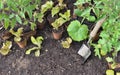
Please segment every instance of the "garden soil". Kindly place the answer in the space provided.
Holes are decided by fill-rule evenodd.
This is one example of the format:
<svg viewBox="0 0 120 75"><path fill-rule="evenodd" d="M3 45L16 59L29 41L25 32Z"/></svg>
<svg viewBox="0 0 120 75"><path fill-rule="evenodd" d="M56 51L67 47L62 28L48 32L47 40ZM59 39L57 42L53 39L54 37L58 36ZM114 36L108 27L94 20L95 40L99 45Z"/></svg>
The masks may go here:
<svg viewBox="0 0 120 75"><path fill-rule="evenodd" d="M81 65L82 60L80 56L77 53L79 49L84 41L80 42L72 42L71 46L69 49L65 49L60 45L61 41L65 39L68 35L66 31L63 33L63 37L59 40L54 40L51 33L52 33L52 29L50 25L48 24L47 23L43 30L37 30L37 35L35 36L43 36L44 38L44 40L42 45L41 54L39 57L35 57L34 52L32 54L28 55L25 54L25 50L26 50L33 47L34 46L29 39L27 47L23 49L19 48L17 44L15 43L13 43L13 46L10 52L7 56L0 55L0 75L105 75L105 72L108 67L106 61L102 59L100 59L94 55L94 51L91 48L92 54L89 58L85 63ZM5 41L0 38L0 47L3 45L1 44ZM3 28L0 32L0 35L2 35L5 31ZM120 59L120 54L119 54L117 59ZM71 6L73 2L69 2L70 4ZM13 38L9 39L13 41ZM120 71L119 69L115 71ZM68 0L65 1L68 2ZM120 60L117 61L120 62ZM73 0L69 0L71 1Z"/></svg>

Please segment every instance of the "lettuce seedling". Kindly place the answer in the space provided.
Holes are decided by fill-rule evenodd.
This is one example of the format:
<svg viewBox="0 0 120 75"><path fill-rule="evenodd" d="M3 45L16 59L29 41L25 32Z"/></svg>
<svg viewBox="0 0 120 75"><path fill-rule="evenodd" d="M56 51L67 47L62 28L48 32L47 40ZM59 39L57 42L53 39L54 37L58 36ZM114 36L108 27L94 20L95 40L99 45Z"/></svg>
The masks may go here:
<svg viewBox="0 0 120 75"><path fill-rule="evenodd" d="M51 1L47 1L46 3L41 6L41 13L43 13L44 15L45 12L53 7L53 2Z"/></svg>
<svg viewBox="0 0 120 75"><path fill-rule="evenodd" d="M73 21L69 24L69 25L67 29L67 31L70 37L75 41L81 41L87 38L88 36L88 27L84 24L82 24L77 20Z"/></svg>
<svg viewBox="0 0 120 75"><path fill-rule="evenodd" d="M18 30L16 32L12 29L11 28L9 32L15 36L14 39L14 41L18 42L21 41L22 38L21 38L23 30L23 28L18 28Z"/></svg>
<svg viewBox="0 0 120 75"><path fill-rule="evenodd" d="M31 42L35 45L37 46L32 48L31 48L27 50L26 49L26 54L30 54L32 52L30 51L35 51L35 56L38 57L39 57L40 53L41 46L43 39L43 38L44 37L40 36L36 38L35 39L32 35L31 38Z"/></svg>
<svg viewBox="0 0 120 75"><path fill-rule="evenodd" d="M64 49L65 48L69 48L72 42L72 39L69 37L67 37L66 40L61 42L61 43Z"/></svg>
<svg viewBox="0 0 120 75"><path fill-rule="evenodd" d="M64 24L66 22L70 20L70 10L67 10L64 14L60 13L59 15L61 16L53 22L52 25L57 31L58 29L58 28Z"/></svg>
<svg viewBox="0 0 120 75"><path fill-rule="evenodd" d="M52 17L54 17L54 15L55 15L60 11L60 7L58 6L54 6L56 7L53 7L51 11Z"/></svg>
<svg viewBox="0 0 120 75"><path fill-rule="evenodd" d="M106 71L106 75L114 75L114 70L109 69L107 70Z"/></svg>
<svg viewBox="0 0 120 75"><path fill-rule="evenodd" d="M64 14L60 13L59 15L64 19L67 21L71 20L70 19L70 10L67 10Z"/></svg>
<svg viewBox="0 0 120 75"><path fill-rule="evenodd" d="M61 18L56 19L52 24L52 25L54 28L54 29L58 30L59 27L63 25L66 21L65 19L64 21L64 19L60 17Z"/></svg>
<svg viewBox="0 0 120 75"><path fill-rule="evenodd" d="M1 49L0 48L0 53L3 55L7 55L9 53L12 46L12 42L10 41L5 41L7 42L3 43L3 45Z"/></svg>
<svg viewBox="0 0 120 75"><path fill-rule="evenodd" d="M66 7L66 4L63 4L63 0L57 0L60 2L54 7L53 7L51 11L51 12L53 18L55 14L56 16L57 12L58 14L60 10Z"/></svg>
<svg viewBox="0 0 120 75"><path fill-rule="evenodd" d="M47 11L53 7L53 2L51 1L47 1L46 3L41 6L41 12L34 12L34 16L33 14L35 20L38 19L38 22L42 23L44 21L43 17L44 17L46 11Z"/></svg>

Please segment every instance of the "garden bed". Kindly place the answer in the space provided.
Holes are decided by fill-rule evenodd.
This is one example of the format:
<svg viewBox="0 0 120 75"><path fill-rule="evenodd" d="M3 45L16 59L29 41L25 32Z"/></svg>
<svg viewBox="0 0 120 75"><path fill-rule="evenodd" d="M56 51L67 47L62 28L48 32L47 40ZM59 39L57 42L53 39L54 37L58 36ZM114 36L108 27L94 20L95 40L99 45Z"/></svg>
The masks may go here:
<svg viewBox="0 0 120 75"><path fill-rule="evenodd" d="M89 8L90 5L91 9L93 4L93 8L95 7L94 2L91 0L92 2L89 2L90 0L88 0L88 3L87 2L82 4L83 8L80 6L82 10L84 10L87 12L84 12L80 15L81 10L74 5L73 3L77 2L73 0L65 0L63 3L59 4L59 2L55 0L53 0L53 3L49 1L48 3L45 2L49 0L45 0L41 2L41 4L45 4L50 6L45 8L47 9L42 9L42 5L38 6L39 9L35 8L34 10L30 11L26 8L26 12L20 14L15 15L14 11L11 17L12 21L6 20L6 17L5 18L6 22L4 28L0 29L0 34L1 36L5 34L5 32L9 30L9 28L7 21L11 24L15 24L14 23L14 17L16 17L16 28L14 28L9 31L14 37L12 36L7 40L12 41L12 45L11 49L6 48L11 51L8 53L4 53L4 50L2 55L0 55L0 75L106 75L106 70L115 67L114 61L108 60L111 62L107 62L105 59L107 58L107 54L110 51L105 51L101 51L102 47L101 47L97 49L97 45L103 45L103 43L98 44L98 40L93 41L94 45L90 47L91 53L92 51L91 55L85 63L83 65L83 59L78 53L78 51L81 47L83 43L87 42L89 38L88 37L91 30L94 26L97 21L95 19L100 20L101 16L101 14L98 18L98 13L96 14L95 12L91 12L92 9L86 11L87 7ZM70 24L71 26L73 25L71 24L76 24L76 28L81 26L82 27L77 30L85 32L84 35L83 34L79 35L78 39L75 38L73 32L69 31L70 30L76 31L75 30L74 28L70 29ZM63 31L62 36L62 37L55 39L54 38L52 34L54 28L56 32L61 27ZM70 45L70 48L63 48L63 47L61 43L63 40L64 42L67 37L71 37L72 41L72 43L67 42L67 45ZM23 47L18 46L17 42L19 42L24 39L26 40L27 38L27 46ZM55 7L55 6L60 9L60 10L56 15L54 11L55 17L52 13L52 8ZM7 41L2 37L0 38L0 42L1 54L2 54L2 51L3 43ZM115 53L112 53L115 49L117 48L111 47L115 45L105 45L105 47L103 48L109 47L114 50L111 53L115 56ZM117 54L117 56L114 60L119 63L120 61L120 53ZM38 47L34 51L30 53L25 50L36 47ZM119 46L118 45L116 41L113 41L117 39L113 35L113 39L114 38L112 43L116 43L115 47ZM112 62L114 64L113 67L107 66L109 65L107 64ZM74 9L75 9L77 8L76 16L74 18ZM113 70L116 72L120 72L119 66L118 69ZM34 31L30 33L30 35L27 34L29 33L24 33L33 30L34 30ZM23 21L24 21L23 26L23 28L20 28ZM38 40L34 38L34 37L43 36L38 38ZM99 39L104 38L104 36L99 36ZM38 27L42 24L46 26L40 27ZM100 29L104 31L104 27L100 27L102 28ZM16 32L17 28L21 32ZM30 15L31 11L33 13L32 14L30 19ZM100 7L99 12L99 13L102 11ZM8 10L4 9L9 14ZM82 29L83 24L85 26L83 27L84 31ZM77 34L83 32L76 32ZM100 3L98 1L98 7ZM24 15L26 17L23 19ZM50 19L54 19L52 20L50 22ZM38 51L36 56L36 51ZM113 24L110 21L111 25ZM57 24L59 25L57 27L56 23ZM68 5L64 5L64 3L66 4ZM119 20L119 16L117 19ZM0 24L3 22L2 20ZM85 27L87 28L85 31ZM120 35L118 34L116 33L116 35ZM33 38L32 40L29 38ZM107 22L109 23L108 19ZM12 28L12 25L11 26L10 28ZM84 36L84 38L82 37L81 36ZM111 43L110 39L109 42ZM108 54L109 55L111 56L111 54ZM94 56L97 55L98 57ZM34 0L33 0L33 2L34 4ZM61 0L60 0L58 1L63 1ZM21 8L20 11L22 11ZM113 31L115 27L114 26ZM32 37L30 36L35 36L33 37ZM45 7L44 5L43 8ZM102 58L100 57L103 56Z"/></svg>

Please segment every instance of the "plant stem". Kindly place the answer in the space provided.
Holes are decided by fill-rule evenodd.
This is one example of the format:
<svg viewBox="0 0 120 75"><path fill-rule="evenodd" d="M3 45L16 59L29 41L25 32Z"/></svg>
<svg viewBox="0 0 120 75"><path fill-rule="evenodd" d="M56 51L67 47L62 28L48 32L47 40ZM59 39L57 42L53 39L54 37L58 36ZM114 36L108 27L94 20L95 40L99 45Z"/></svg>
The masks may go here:
<svg viewBox="0 0 120 75"><path fill-rule="evenodd" d="M81 24L84 22L85 18L84 16L81 22Z"/></svg>

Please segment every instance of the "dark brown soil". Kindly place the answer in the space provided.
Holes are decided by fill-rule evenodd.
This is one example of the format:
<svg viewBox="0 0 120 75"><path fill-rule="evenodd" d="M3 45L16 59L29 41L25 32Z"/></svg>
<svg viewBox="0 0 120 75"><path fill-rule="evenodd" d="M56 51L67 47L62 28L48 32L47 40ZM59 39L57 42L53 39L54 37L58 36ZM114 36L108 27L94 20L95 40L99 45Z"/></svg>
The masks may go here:
<svg viewBox="0 0 120 75"><path fill-rule="evenodd" d="M52 33L50 28L48 27L50 26L46 26L44 30L40 31L39 29L37 33L38 35L42 35L44 37L44 41L43 41L41 53L40 57L35 57L33 53L29 55L27 55L25 54L25 50L30 48L33 47L33 46L29 40L28 42L28 46L26 48L22 49L19 48L17 44L13 43L13 46L11 52L6 56L4 56L0 55L0 75L105 75L105 71L108 67L106 61L101 59L101 60L94 56L93 48L92 50L91 48L92 54L85 64L81 65L82 60L78 54L77 53L77 52L81 46L82 42L73 42L70 48L68 49L63 49L60 43L62 39L63 40L66 38L64 37L63 36L61 40L54 40L51 33ZM0 40L0 46L2 46L2 44L3 40L1 38ZM0 33L0 35L4 32L3 29ZM65 33L62 35L67 37L66 33ZM120 58L119 56L118 60ZM120 71L119 69L118 71Z"/></svg>
<svg viewBox="0 0 120 75"><path fill-rule="evenodd" d="M52 28L50 28L50 25L46 24L46 25L43 30L37 30L37 35L35 36L39 36L40 35L44 37L44 40L42 46L41 53L40 57L35 57L33 53L29 55L27 55L25 54L25 50L30 48L33 47L33 46L29 39L27 47L23 49L19 48L17 44L15 43L13 43L13 46L11 52L6 56L4 56L0 55L0 75L105 75L105 72L108 67L106 62L102 58L101 60L94 56L93 48L92 50L91 48L92 54L86 62L85 64L81 65L82 60L80 56L77 53L79 49L84 41L82 42L74 42L72 43L70 48L69 49L65 49L61 46L60 42L65 39L65 37L69 36L64 31L63 36L60 40L54 40L52 36ZM2 44L3 41L0 37L0 46L1 48ZM0 33L1 36L5 31L3 30L1 30ZM117 59L119 59L120 54L119 54ZM70 1L74 1L75 0L70 0ZM120 71L119 69L116 71ZM68 1L68 0L65 1L70 2ZM13 40L12 37L11 39ZM69 3L73 3L71 2ZM69 7L70 9L70 6Z"/></svg>

